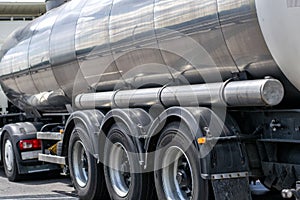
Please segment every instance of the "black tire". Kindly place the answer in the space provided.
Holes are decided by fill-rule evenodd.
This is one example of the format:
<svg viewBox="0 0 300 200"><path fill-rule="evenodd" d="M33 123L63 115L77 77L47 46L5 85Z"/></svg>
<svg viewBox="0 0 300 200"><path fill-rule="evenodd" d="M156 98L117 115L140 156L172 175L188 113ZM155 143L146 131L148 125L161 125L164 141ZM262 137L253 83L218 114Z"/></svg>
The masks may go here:
<svg viewBox="0 0 300 200"><path fill-rule="evenodd" d="M104 151L104 164L105 162L104 170L107 187L110 195L111 199L116 200L152 200L156 199L156 195L154 191L154 185L153 180L152 173L143 173L141 165L139 163L139 159L138 152L136 146L130 137L125 133L129 133L128 129L122 124L114 124L108 133Z"/></svg>
<svg viewBox="0 0 300 200"><path fill-rule="evenodd" d="M80 199L85 200L97 200L101 199L105 200L109 199L108 193L106 187L104 179L103 168L102 164L97 164L97 161L89 151L88 153L88 148L91 143L87 137L86 139L87 132L83 125L77 123L76 126L72 133L69 143L68 152L70 175L73 185Z"/></svg>
<svg viewBox="0 0 300 200"><path fill-rule="evenodd" d="M209 192L208 181L201 179L200 161L199 154L193 143L184 135L188 135L190 131L183 123L176 122L172 122L164 128L157 144L154 163L155 171L155 183L157 194L159 199L174 199L183 200L181 199L205 200L209 200Z"/></svg>
<svg viewBox="0 0 300 200"><path fill-rule="evenodd" d="M2 146L2 154L4 170L7 177L9 181L13 181L14 182L20 180L20 175L18 171L15 154L13 143L10 136L6 133L4 136Z"/></svg>

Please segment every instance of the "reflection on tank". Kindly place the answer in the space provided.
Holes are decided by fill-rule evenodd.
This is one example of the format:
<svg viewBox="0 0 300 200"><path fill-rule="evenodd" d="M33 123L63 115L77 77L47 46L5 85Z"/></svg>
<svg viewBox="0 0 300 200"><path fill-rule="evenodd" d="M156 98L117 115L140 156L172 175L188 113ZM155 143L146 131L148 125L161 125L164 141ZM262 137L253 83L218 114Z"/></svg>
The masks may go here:
<svg viewBox="0 0 300 200"><path fill-rule="evenodd" d="M226 80L241 72L245 72L249 79L263 78L267 75L278 79L283 83L288 94L296 94L296 90L285 77L273 59L264 41L257 18L254 0L248 1L244 0L239 3L232 0L205 0L201 1L185 0L178 1L168 0L161 1L147 0L104 0L100 3L96 0L74 0L51 10L25 27L14 32L3 46L0 55L1 61L0 66L1 84L9 99L21 109L35 108L41 111L51 111L65 110L65 104L71 104L77 94L90 92L153 87L167 85L177 85L196 84L206 82L218 82ZM297 102L297 94L293 100L288 100Z"/></svg>

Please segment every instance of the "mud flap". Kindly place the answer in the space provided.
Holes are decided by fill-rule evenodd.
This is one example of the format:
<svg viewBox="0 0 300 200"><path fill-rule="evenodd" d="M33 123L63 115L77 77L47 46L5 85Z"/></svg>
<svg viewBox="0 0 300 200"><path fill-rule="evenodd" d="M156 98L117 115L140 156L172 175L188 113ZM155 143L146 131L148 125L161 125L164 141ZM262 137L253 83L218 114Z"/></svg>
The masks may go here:
<svg viewBox="0 0 300 200"><path fill-rule="evenodd" d="M224 179L216 180L212 180L212 185L215 197L215 200L252 200L251 193L249 185L249 181L247 177L243 177L245 178Z"/></svg>

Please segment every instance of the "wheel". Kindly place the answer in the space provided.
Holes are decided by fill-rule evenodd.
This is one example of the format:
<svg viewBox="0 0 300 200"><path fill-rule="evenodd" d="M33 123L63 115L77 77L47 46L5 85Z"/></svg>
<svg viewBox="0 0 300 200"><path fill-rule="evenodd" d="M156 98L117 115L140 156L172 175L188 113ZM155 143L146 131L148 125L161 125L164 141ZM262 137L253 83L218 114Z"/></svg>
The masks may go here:
<svg viewBox="0 0 300 200"><path fill-rule="evenodd" d="M108 194L104 180L103 167L101 164L97 164L97 160L93 156L87 149L88 146L91 145L87 138L83 136L88 135L86 130L83 125L79 124L74 129L70 138L68 152L70 175L75 189L80 199L85 200L107 199L109 198Z"/></svg>
<svg viewBox="0 0 300 200"><path fill-rule="evenodd" d="M114 124L107 135L107 139L104 150L104 164L105 162L104 170L107 187L110 195L111 199L118 200L139 200L156 199L154 188L153 178L150 173L143 173L141 165L139 163L139 158L137 149L134 143L130 137L125 133L129 133L128 129L124 125L120 124Z"/></svg>
<svg viewBox="0 0 300 200"><path fill-rule="evenodd" d="M155 172L155 183L157 194L159 199L186 200L207 200L209 197L209 191L208 182L201 178L200 161L199 154L193 144L184 135L189 134L189 130L185 125L178 122L172 122L166 126L163 130L157 145L154 162Z"/></svg>
<svg viewBox="0 0 300 200"><path fill-rule="evenodd" d="M10 134L5 134L3 139L2 150L2 154L4 169L6 175L9 181L16 181L20 179L20 175L18 172L18 170L15 155L13 144L10 136L8 135Z"/></svg>

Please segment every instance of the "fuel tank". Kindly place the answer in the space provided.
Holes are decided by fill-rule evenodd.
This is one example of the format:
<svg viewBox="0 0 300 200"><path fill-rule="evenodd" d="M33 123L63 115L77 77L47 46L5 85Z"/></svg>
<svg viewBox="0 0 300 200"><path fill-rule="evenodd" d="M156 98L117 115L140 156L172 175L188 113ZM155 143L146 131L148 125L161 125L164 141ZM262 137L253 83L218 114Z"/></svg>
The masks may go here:
<svg viewBox="0 0 300 200"><path fill-rule="evenodd" d="M169 85L181 85L218 82L233 79L260 79L267 76L275 78L282 82L286 93L282 106L296 105L299 99L300 81L300 70L298 66L300 59L300 29L297 25L300 18L300 1L296 0L274 1L271 5L269 0L176 0L72 0L34 20L25 27L16 31L10 36L2 47L0 54L0 73L1 85L7 96L15 105L24 110L36 109L44 112L54 111L64 111L67 104L72 104L75 96L82 93L153 87Z"/></svg>

